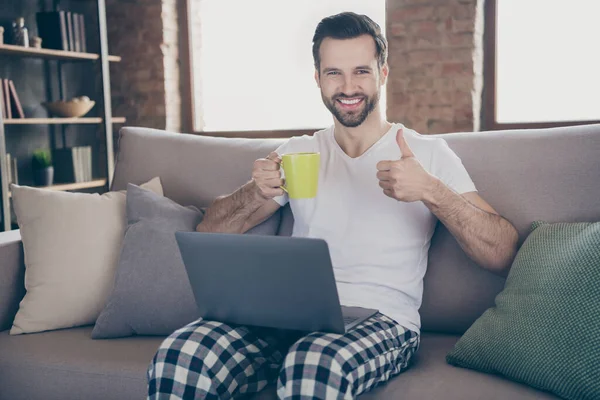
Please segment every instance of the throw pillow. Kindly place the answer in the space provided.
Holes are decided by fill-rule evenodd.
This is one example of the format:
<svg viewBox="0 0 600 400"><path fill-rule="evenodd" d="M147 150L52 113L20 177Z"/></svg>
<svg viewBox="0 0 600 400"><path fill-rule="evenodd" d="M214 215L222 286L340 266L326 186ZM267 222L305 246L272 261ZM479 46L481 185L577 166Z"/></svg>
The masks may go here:
<svg viewBox="0 0 600 400"><path fill-rule="evenodd" d="M26 294L22 300L9 334L29 333L94 324L112 289L120 249L126 224L125 209L126 192L108 192L101 195L95 194L61 192L24 186L11 185L13 201L24 249ZM143 185L162 196L162 187L159 178L155 178Z"/></svg>
<svg viewBox="0 0 600 400"><path fill-rule="evenodd" d="M489 309L472 325L447 356L447 362L454 365L497 374L555 394L566 399L600 399L600 223L546 223L537 221L533 224L531 232L516 256L503 291L496 297L495 306Z"/></svg>
<svg viewBox="0 0 600 400"><path fill-rule="evenodd" d="M166 335L188 323L198 318L197 308L175 238L175 231L194 231L197 225L202 220L203 213L194 207L184 207L169 199L130 184L127 190L127 215L128 225L123 242L114 288L109 300L97 321L92 333L93 339L122 337L134 335Z"/></svg>

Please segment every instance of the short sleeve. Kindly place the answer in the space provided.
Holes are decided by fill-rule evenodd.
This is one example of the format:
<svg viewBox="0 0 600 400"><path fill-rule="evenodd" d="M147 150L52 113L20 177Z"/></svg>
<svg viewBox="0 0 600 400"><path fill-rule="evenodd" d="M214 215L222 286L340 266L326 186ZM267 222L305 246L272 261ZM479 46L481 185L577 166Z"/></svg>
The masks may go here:
<svg viewBox="0 0 600 400"><path fill-rule="evenodd" d="M430 172L437 177L449 187L457 193L460 194L477 191L475 185L461 160L449 146L445 140L440 138L437 142L432 155Z"/></svg>

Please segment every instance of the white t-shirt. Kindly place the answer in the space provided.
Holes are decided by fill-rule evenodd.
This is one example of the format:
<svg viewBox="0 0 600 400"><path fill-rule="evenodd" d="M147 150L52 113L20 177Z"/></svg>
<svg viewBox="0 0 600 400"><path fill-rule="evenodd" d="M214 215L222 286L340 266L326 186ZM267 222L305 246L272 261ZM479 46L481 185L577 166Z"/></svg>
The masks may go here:
<svg viewBox="0 0 600 400"><path fill-rule="evenodd" d="M376 166L379 161L400 159L400 149L396 142L396 131L402 127L406 141L425 170L441 179L445 184L459 194L476 191L474 184L460 160L443 139L424 136L395 123L392 128L360 157L352 158L345 153L334 138L333 127L317 132L312 136L293 137L275 151L280 155L298 152L320 152L320 167L317 197L310 199L289 199L287 195L274 198L283 207L289 200L295 221L292 236L324 239L328 243L341 304L377 309L406 328L420 332L420 317L418 311L421 305L423 289L423 278L426 271L430 242L438 218L421 202L404 203L386 196L378 183Z"/></svg>

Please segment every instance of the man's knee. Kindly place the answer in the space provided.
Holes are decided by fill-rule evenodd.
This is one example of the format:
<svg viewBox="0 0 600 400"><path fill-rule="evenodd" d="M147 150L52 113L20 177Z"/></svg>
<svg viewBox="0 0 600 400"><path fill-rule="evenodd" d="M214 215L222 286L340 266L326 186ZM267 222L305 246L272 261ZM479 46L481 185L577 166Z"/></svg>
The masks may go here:
<svg viewBox="0 0 600 400"><path fill-rule="evenodd" d="M348 361L349 352L326 335L317 335L313 334L298 341L291 346L281 369L278 381L278 395L282 398L298 395L312 396L316 398L322 398L325 394L335 390L341 398L351 398L353 390L351 379L351 373Z"/></svg>

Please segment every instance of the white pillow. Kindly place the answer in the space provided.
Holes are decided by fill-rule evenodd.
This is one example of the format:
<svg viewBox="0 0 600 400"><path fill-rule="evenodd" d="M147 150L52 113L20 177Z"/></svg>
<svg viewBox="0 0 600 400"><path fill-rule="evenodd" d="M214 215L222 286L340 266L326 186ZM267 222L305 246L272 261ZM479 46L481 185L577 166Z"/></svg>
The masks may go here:
<svg viewBox="0 0 600 400"><path fill-rule="evenodd" d="M44 331L93 324L104 307L114 283L114 278L126 225L126 191L91 194L62 192L17 185L11 185L13 201L24 249L26 294L22 300L10 331L11 335ZM160 180L157 176L141 186L162 196L163 192Z"/></svg>

